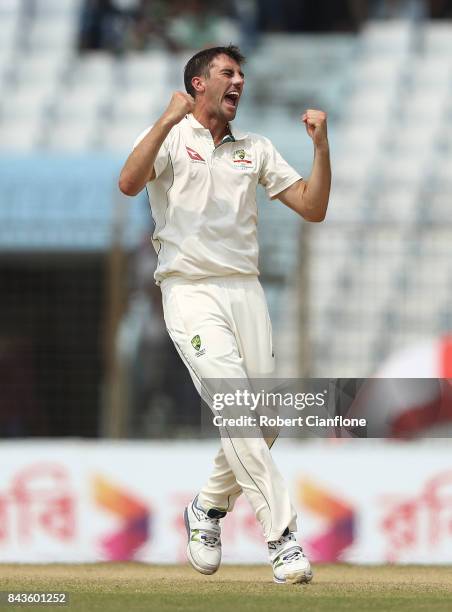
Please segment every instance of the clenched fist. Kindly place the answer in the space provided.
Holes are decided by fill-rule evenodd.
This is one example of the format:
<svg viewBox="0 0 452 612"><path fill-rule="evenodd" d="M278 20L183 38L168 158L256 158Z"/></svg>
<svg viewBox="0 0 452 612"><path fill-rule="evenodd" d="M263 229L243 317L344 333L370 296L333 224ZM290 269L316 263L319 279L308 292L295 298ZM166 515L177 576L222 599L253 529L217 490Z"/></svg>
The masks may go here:
<svg viewBox="0 0 452 612"><path fill-rule="evenodd" d="M189 94L179 91L173 93L170 103L164 113L164 115L171 123L175 125L181 121L186 114L193 112L195 104L194 98Z"/></svg>
<svg viewBox="0 0 452 612"><path fill-rule="evenodd" d="M312 139L315 146L328 146L327 127L327 114L321 110L308 109L302 116L302 120L305 124L307 133Z"/></svg>

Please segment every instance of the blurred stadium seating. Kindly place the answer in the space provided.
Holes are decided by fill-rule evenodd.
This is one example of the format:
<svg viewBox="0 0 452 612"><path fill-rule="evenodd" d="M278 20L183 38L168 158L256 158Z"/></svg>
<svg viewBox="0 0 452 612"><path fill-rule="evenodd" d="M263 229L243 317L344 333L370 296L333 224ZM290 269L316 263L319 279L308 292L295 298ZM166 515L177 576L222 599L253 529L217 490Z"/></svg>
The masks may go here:
<svg viewBox="0 0 452 612"><path fill-rule="evenodd" d="M310 275L310 333L312 344L311 373L320 376L364 376L372 374L384 358L396 350L425 337L432 337L451 330L451 292L452 268L451 257L452 231L449 205L451 194L450 170L452 166L450 136L452 88L451 23L419 24L405 22L369 23L360 37L348 85L350 93L335 138L333 153L335 182L327 222L323 227L309 227Z"/></svg>
<svg viewBox="0 0 452 612"><path fill-rule="evenodd" d="M334 174L334 186L327 221L319 226L301 224L290 211L259 194L260 216L261 268L274 323L280 375L359 377L370 375L390 352L423 336L437 335L452 329L451 199L452 191L452 24L448 22L370 21L360 34L263 34L246 67L247 92L236 123L271 138L289 161L308 174L312 156L311 143L297 122L303 108L321 107L329 112ZM67 316L63 335L81 313L65 291L63 278L75 278L81 262L91 262L78 286L90 306L83 311L84 322L97 320L88 344L78 335L79 360L74 377L83 379L90 367L84 357L96 351L96 376L89 378L89 400L78 398L76 385L51 389L55 406L62 393L69 393L89 411L98 410L103 398L102 351L106 257L113 243L117 214L122 215L122 247L129 254L149 231L150 218L144 200L126 204L115 194L117 173L136 136L162 112L173 89L182 87L182 68L188 52L169 53L159 48L116 56L102 51L77 53L80 0L36 0L29 5L19 0L4 0L0 5L0 153L2 160L0 195L0 264L9 301L3 305L5 320L21 301L35 299L51 304L56 299ZM19 329L24 323L33 344L37 339L32 304L10 320ZM49 381L60 371L49 363L38 372ZM51 285L44 270L52 269L64 285ZM88 434L107 433L99 418ZM47 354L56 348L42 336ZM127 432L143 431L142 426L132 426Z"/></svg>

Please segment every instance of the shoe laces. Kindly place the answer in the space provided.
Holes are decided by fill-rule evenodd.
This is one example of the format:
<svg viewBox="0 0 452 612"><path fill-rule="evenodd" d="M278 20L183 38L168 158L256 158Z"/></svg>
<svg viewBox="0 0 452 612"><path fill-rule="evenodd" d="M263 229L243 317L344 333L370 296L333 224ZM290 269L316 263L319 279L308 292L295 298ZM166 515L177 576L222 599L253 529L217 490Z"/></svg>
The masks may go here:
<svg viewBox="0 0 452 612"><path fill-rule="evenodd" d="M287 553L282 556L282 560L286 563L291 563L297 561L303 557L305 556L301 548L294 548Z"/></svg>
<svg viewBox="0 0 452 612"><path fill-rule="evenodd" d="M291 563L297 561L303 557L305 557L304 553L301 547L297 543L295 535L291 532L290 531L287 535L280 536L279 540L273 541L268 543L269 551L274 551L275 556L274 559L280 558L284 563ZM278 550L289 542L293 542L293 546L283 550L282 555L278 554Z"/></svg>
<svg viewBox="0 0 452 612"><path fill-rule="evenodd" d="M204 545L210 548L214 548L217 547L220 541L220 523L218 518L209 517L205 511L201 508L195 504L196 509L201 516L202 527L199 527L200 535L200 539Z"/></svg>
<svg viewBox="0 0 452 612"><path fill-rule="evenodd" d="M200 538L203 544L207 547L212 548L216 548L219 542L220 538L216 535L210 532L204 531L206 532L201 533Z"/></svg>
<svg viewBox="0 0 452 612"><path fill-rule="evenodd" d="M201 508L197 506L196 507L197 511L198 510L202 517L202 522L205 522L211 525L213 529L212 530L216 532L220 529L219 522L219 518L209 517L207 513Z"/></svg>

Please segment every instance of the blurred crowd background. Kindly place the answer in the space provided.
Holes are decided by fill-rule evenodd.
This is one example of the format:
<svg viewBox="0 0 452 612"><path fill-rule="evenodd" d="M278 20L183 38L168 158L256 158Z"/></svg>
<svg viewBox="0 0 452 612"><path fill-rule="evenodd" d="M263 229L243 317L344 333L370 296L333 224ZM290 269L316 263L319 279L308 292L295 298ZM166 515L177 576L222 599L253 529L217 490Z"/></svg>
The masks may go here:
<svg viewBox="0 0 452 612"><path fill-rule="evenodd" d="M199 435L200 402L184 367L167 337L161 312L160 292L152 280L156 261L149 239L153 224L144 195L128 200L117 191L118 172L137 135L163 112L173 90L182 87L183 65L199 47L238 42L247 54L246 91L236 122L271 138L286 158L307 176L312 162L312 146L298 119L307 106L328 111L334 178L329 217L319 226L303 224L278 202L268 202L259 191L260 267L273 321L279 376L361 378L383 371L401 376L451 376L452 360L447 337L452 328L452 4L451 0L224 0L213 3L202 0L0 0L0 436L178 437Z"/></svg>
<svg viewBox="0 0 452 612"><path fill-rule="evenodd" d="M170 52L212 45L229 30L239 29L241 45L247 49L255 44L261 32L310 32L357 31L366 20L374 18L418 18L443 19L452 17L452 6L448 0L321 0L314 2L308 0L275 2L271 0L223 0L213 4L207 0L173 1L133 0L85 0L82 9L79 45L80 50L107 49L116 53L159 47L165 48Z"/></svg>

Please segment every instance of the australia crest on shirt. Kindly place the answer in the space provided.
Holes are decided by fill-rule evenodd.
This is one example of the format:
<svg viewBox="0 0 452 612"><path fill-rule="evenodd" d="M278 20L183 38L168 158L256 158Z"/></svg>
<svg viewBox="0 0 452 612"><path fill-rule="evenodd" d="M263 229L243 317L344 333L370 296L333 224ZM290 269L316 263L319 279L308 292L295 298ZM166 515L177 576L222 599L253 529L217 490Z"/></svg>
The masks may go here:
<svg viewBox="0 0 452 612"><path fill-rule="evenodd" d="M251 156L249 152L242 148L233 150L233 161L234 167L241 169L247 169L253 167L253 161Z"/></svg>

